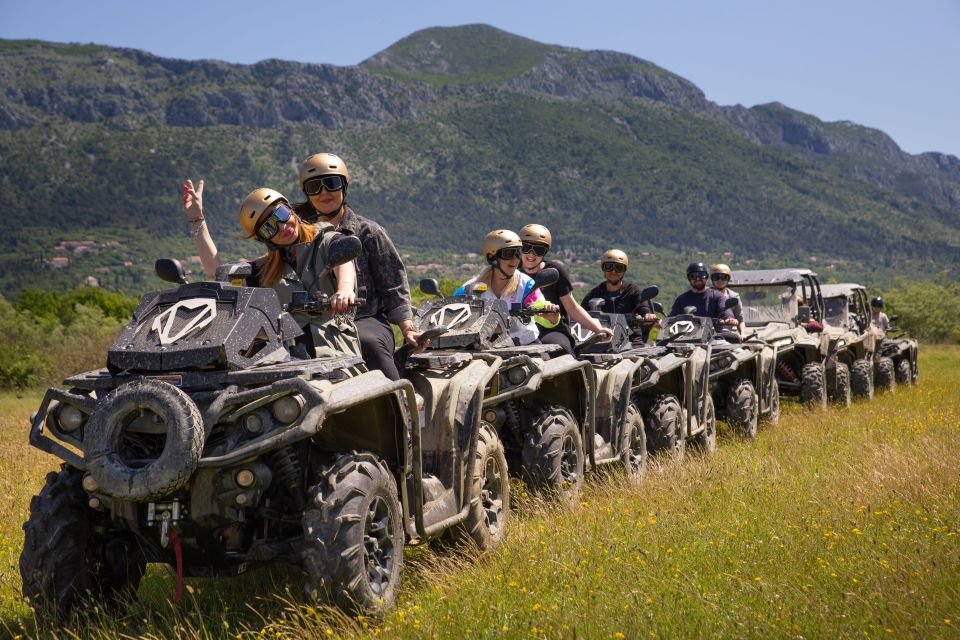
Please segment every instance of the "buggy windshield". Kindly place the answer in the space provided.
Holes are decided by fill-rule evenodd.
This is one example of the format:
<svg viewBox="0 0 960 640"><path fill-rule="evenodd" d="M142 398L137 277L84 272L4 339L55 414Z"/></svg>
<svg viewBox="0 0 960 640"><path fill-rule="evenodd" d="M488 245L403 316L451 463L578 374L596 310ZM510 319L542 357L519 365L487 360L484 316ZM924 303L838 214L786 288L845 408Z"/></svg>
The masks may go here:
<svg viewBox="0 0 960 640"><path fill-rule="evenodd" d="M846 326L848 318L848 301L846 296L839 296L824 299L825 313L825 320L828 325L833 327L842 328Z"/></svg>
<svg viewBox="0 0 960 640"><path fill-rule="evenodd" d="M791 283L784 283L767 285L751 285L731 287L740 295L741 305L744 321L748 326L760 326L773 322L794 323L797 316L800 293L796 285Z"/></svg>

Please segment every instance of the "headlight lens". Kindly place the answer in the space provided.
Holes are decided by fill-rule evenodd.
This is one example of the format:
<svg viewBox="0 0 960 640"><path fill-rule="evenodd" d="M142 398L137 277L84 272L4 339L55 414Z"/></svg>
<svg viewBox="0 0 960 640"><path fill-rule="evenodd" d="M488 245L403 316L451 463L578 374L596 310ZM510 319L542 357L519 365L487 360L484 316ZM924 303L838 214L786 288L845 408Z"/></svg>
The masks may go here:
<svg viewBox="0 0 960 640"><path fill-rule="evenodd" d="M523 383L526 379L527 375L526 370L521 366L508 370L507 377L511 384L516 385Z"/></svg>
<svg viewBox="0 0 960 640"><path fill-rule="evenodd" d="M82 425L86 418L85 414L76 407L71 405L61 405L57 411L57 423L60 429L66 433L71 433L75 431Z"/></svg>
<svg viewBox="0 0 960 640"><path fill-rule="evenodd" d="M302 407L302 401L300 397L296 395L287 395L275 401L272 406L272 412L274 417L280 422L286 424L291 423L299 417Z"/></svg>

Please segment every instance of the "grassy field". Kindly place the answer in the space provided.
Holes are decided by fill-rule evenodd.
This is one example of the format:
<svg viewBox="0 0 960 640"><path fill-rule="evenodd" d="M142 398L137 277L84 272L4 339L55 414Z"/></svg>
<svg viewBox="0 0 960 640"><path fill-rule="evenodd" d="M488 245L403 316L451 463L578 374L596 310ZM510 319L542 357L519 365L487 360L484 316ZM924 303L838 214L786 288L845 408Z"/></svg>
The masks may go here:
<svg viewBox="0 0 960 640"><path fill-rule="evenodd" d="M399 606L382 620L350 619L300 602L297 570L260 570L235 580L190 580L185 604L172 605L173 573L165 567L151 567L135 602L119 617L96 616L51 633L58 637L251 638L372 636L429 638L502 637L674 638L678 637L849 638L960 638L960 408L960 347L930 347L922 349L920 386L853 405L852 410L809 413L788 402L780 424L762 430L757 442L744 441L723 430L716 456L658 460L639 486L624 486L620 478L599 479L586 490L581 507L573 511L554 510L521 495L505 546L484 558L435 549L410 549ZM31 612L21 598L17 564L30 498L56 461L26 445L26 423L40 396L0 398L0 631L28 637L35 634Z"/></svg>

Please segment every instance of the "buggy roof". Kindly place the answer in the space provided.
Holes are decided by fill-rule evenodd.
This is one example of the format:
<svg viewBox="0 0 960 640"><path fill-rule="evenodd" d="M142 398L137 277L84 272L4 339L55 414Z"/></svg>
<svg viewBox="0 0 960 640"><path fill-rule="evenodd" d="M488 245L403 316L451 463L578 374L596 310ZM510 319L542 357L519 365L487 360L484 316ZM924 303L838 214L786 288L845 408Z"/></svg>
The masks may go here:
<svg viewBox="0 0 960 640"><path fill-rule="evenodd" d="M767 285L800 282L804 276L808 275L816 277L815 273L808 269L802 268L798 269L779 269L757 270L737 270L732 272L732 277L729 283L730 286L743 285Z"/></svg>
<svg viewBox="0 0 960 640"><path fill-rule="evenodd" d="M821 293L823 298L829 298L843 296L852 296L856 291L866 289L862 285L850 283L844 283L840 284L833 284L821 285Z"/></svg>

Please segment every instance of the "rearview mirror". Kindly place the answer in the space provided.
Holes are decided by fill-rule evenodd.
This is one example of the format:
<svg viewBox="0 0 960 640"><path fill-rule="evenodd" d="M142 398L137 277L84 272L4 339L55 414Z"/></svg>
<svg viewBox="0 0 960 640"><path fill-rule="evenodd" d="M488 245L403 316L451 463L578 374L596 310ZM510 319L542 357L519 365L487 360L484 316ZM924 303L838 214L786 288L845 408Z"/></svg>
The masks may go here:
<svg viewBox="0 0 960 640"><path fill-rule="evenodd" d="M739 298L733 296L726 298L723 306L724 310L728 310L734 308L740 304Z"/></svg>
<svg viewBox="0 0 960 640"><path fill-rule="evenodd" d="M656 301L652 301L651 305L655 313L665 314L665 308L662 303Z"/></svg>
<svg viewBox="0 0 960 640"><path fill-rule="evenodd" d="M591 311L597 312L604 303L605 302L603 298L593 298L588 301L588 306Z"/></svg>
<svg viewBox="0 0 960 640"><path fill-rule="evenodd" d="M420 279L419 288L421 292L427 295L432 295L442 299L443 296L438 283L435 279L430 278Z"/></svg>
<svg viewBox="0 0 960 640"><path fill-rule="evenodd" d="M155 274L162 280L176 284L187 284L183 267L180 261L172 258L160 258L155 261Z"/></svg>
<svg viewBox="0 0 960 640"><path fill-rule="evenodd" d="M555 284L559 279L559 273L557 269L553 268L544 268L534 276L534 290L543 288Z"/></svg>
<svg viewBox="0 0 960 640"><path fill-rule="evenodd" d="M658 296L659 292L659 285L652 285L643 289L640 296L642 300L650 300Z"/></svg>
<svg viewBox="0 0 960 640"><path fill-rule="evenodd" d="M330 243L327 252L326 267L331 270L336 267L356 259L362 253L362 244L358 237L350 235L342 235Z"/></svg>
<svg viewBox="0 0 960 640"><path fill-rule="evenodd" d="M683 314L688 315L696 315L697 309L695 306L687 306L683 308Z"/></svg>
<svg viewBox="0 0 960 640"><path fill-rule="evenodd" d="M889 321L891 322L895 322L899 320L899 316L897 315L893 315L889 317Z"/></svg>

